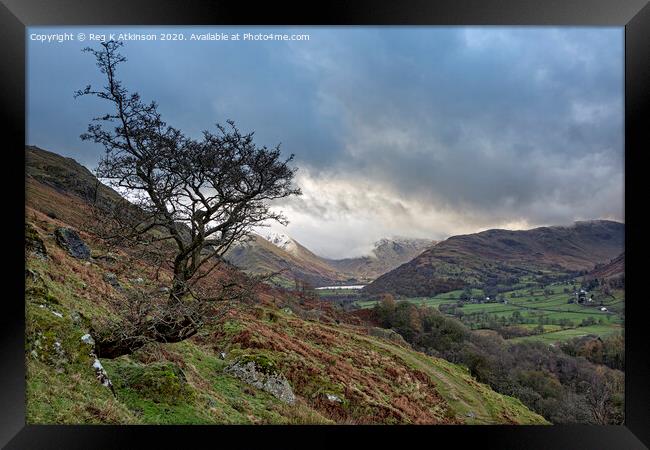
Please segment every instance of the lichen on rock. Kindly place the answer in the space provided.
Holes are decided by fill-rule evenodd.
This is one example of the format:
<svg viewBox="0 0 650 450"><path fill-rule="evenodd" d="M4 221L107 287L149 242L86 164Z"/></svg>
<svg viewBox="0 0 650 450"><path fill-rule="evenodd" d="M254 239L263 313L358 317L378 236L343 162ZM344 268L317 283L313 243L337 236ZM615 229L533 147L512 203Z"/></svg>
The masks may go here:
<svg viewBox="0 0 650 450"><path fill-rule="evenodd" d="M284 375L277 370L274 362L270 359L263 355L243 355L226 367L225 372L257 388L267 392L286 403L291 404L295 403L295 395L288 381Z"/></svg>

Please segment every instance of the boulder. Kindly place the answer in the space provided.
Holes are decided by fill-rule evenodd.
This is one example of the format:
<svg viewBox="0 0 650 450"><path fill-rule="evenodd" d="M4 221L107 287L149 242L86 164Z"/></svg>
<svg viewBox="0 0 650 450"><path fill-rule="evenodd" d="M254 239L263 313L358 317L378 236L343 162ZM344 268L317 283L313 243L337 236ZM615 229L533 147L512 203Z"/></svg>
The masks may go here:
<svg viewBox="0 0 650 450"><path fill-rule="evenodd" d="M269 393L284 402L290 404L295 403L295 395L287 379L275 368L273 363L266 359L248 356L238 359L225 368L225 372L241 380L246 383Z"/></svg>
<svg viewBox="0 0 650 450"><path fill-rule="evenodd" d="M55 237L57 244L67 251L72 256L79 259L88 260L90 257L90 250L76 231L70 228L60 227L55 230Z"/></svg>
<svg viewBox="0 0 650 450"><path fill-rule="evenodd" d="M96 376L99 382L104 386L110 389L114 396L117 397L113 384L108 375L106 371L98 358L95 358L92 366L95 371Z"/></svg>

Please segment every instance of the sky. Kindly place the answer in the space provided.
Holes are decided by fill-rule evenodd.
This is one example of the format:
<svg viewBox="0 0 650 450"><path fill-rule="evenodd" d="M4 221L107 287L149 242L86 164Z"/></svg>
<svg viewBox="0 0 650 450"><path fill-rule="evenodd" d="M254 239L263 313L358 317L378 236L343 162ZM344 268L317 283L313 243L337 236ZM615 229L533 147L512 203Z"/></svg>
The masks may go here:
<svg viewBox="0 0 650 450"><path fill-rule="evenodd" d="M291 223L285 227L274 223L270 230L286 233L323 257L338 258L366 255L378 239L395 236L440 239L492 228L521 229L593 219L624 220L624 28L508 27L32 27L27 30L27 143L73 158L93 170L104 149L79 138L91 118L106 112L106 105L91 97L73 98L73 92L89 84L104 86L91 54L80 52L84 46L100 47L89 36L123 32L156 34L157 41L126 40L122 52L129 60L120 67L120 77L129 90L139 92L145 101L156 100L165 121L197 139L203 131L232 118L242 131L254 131L257 144L272 147L280 143L284 155L295 154L296 180L304 195L276 202L273 208L283 211ZM243 40L244 33L280 33L308 35L309 40ZM190 41L191 33L240 34L240 40ZM160 41L160 33L183 34L184 41ZM49 35L69 33L73 40L46 39Z"/></svg>

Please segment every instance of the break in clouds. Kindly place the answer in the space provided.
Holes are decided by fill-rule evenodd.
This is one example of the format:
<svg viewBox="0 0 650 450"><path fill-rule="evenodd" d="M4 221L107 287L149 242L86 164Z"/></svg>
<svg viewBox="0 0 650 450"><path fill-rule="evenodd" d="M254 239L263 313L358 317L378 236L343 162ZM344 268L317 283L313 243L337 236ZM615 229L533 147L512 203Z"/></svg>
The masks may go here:
<svg viewBox="0 0 650 450"><path fill-rule="evenodd" d="M257 143L273 146L281 141L283 152L296 154L297 181L304 195L275 204L292 222L286 228L274 225L324 257L347 257L367 253L377 239L394 235L435 239L497 227L516 229L596 218L623 220L623 29L601 28L398 27L394 28L299 28L311 35L309 42L201 43L176 45L133 42L125 45L124 83L147 99L157 99L168 122L194 135L218 122L233 118L242 130L255 130ZM95 65L73 45L52 48L29 43L29 143L71 156L92 168L102 150L78 139L91 112L103 111L100 104L88 105L72 100L72 91L94 81Z"/></svg>

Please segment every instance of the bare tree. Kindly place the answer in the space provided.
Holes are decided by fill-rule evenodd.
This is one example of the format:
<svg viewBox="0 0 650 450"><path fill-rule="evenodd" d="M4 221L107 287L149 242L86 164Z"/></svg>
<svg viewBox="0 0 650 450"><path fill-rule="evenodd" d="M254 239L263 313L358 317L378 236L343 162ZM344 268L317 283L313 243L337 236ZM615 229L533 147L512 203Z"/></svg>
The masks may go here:
<svg viewBox="0 0 650 450"><path fill-rule="evenodd" d="M623 421L623 414L624 408L623 401L624 382L622 373L607 369L603 366L598 366L592 376L586 397L586 401L594 422L601 425L614 424L621 424Z"/></svg>
<svg viewBox="0 0 650 450"><path fill-rule="evenodd" d="M144 103L138 93L130 93L117 78L117 67L127 59L118 52L122 42L107 41L99 49L87 48L83 50L94 54L100 72L106 76L107 84L99 91L90 86L76 92L75 96L94 96L110 103L111 111L102 116L94 118L81 138L100 144L105 148L105 153L96 170L96 176L127 197L129 201L102 203L99 213L107 227L103 237L110 241L137 246L147 252L156 253L161 266L166 266L173 274L168 297L168 305L182 305L196 296L195 285L222 263L222 256L235 242L246 237L253 226L273 220L286 224L286 218L269 207L270 201L302 193L292 184L296 169L289 166L294 156L282 160L279 145L271 149L255 144L252 133L242 134L231 120L224 126L217 124L215 132L204 131L202 139L192 139L163 121L155 102ZM195 327L191 323L183 332L183 336L191 335ZM167 333L166 338L181 338ZM181 318L165 319L184 322Z"/></svg>

